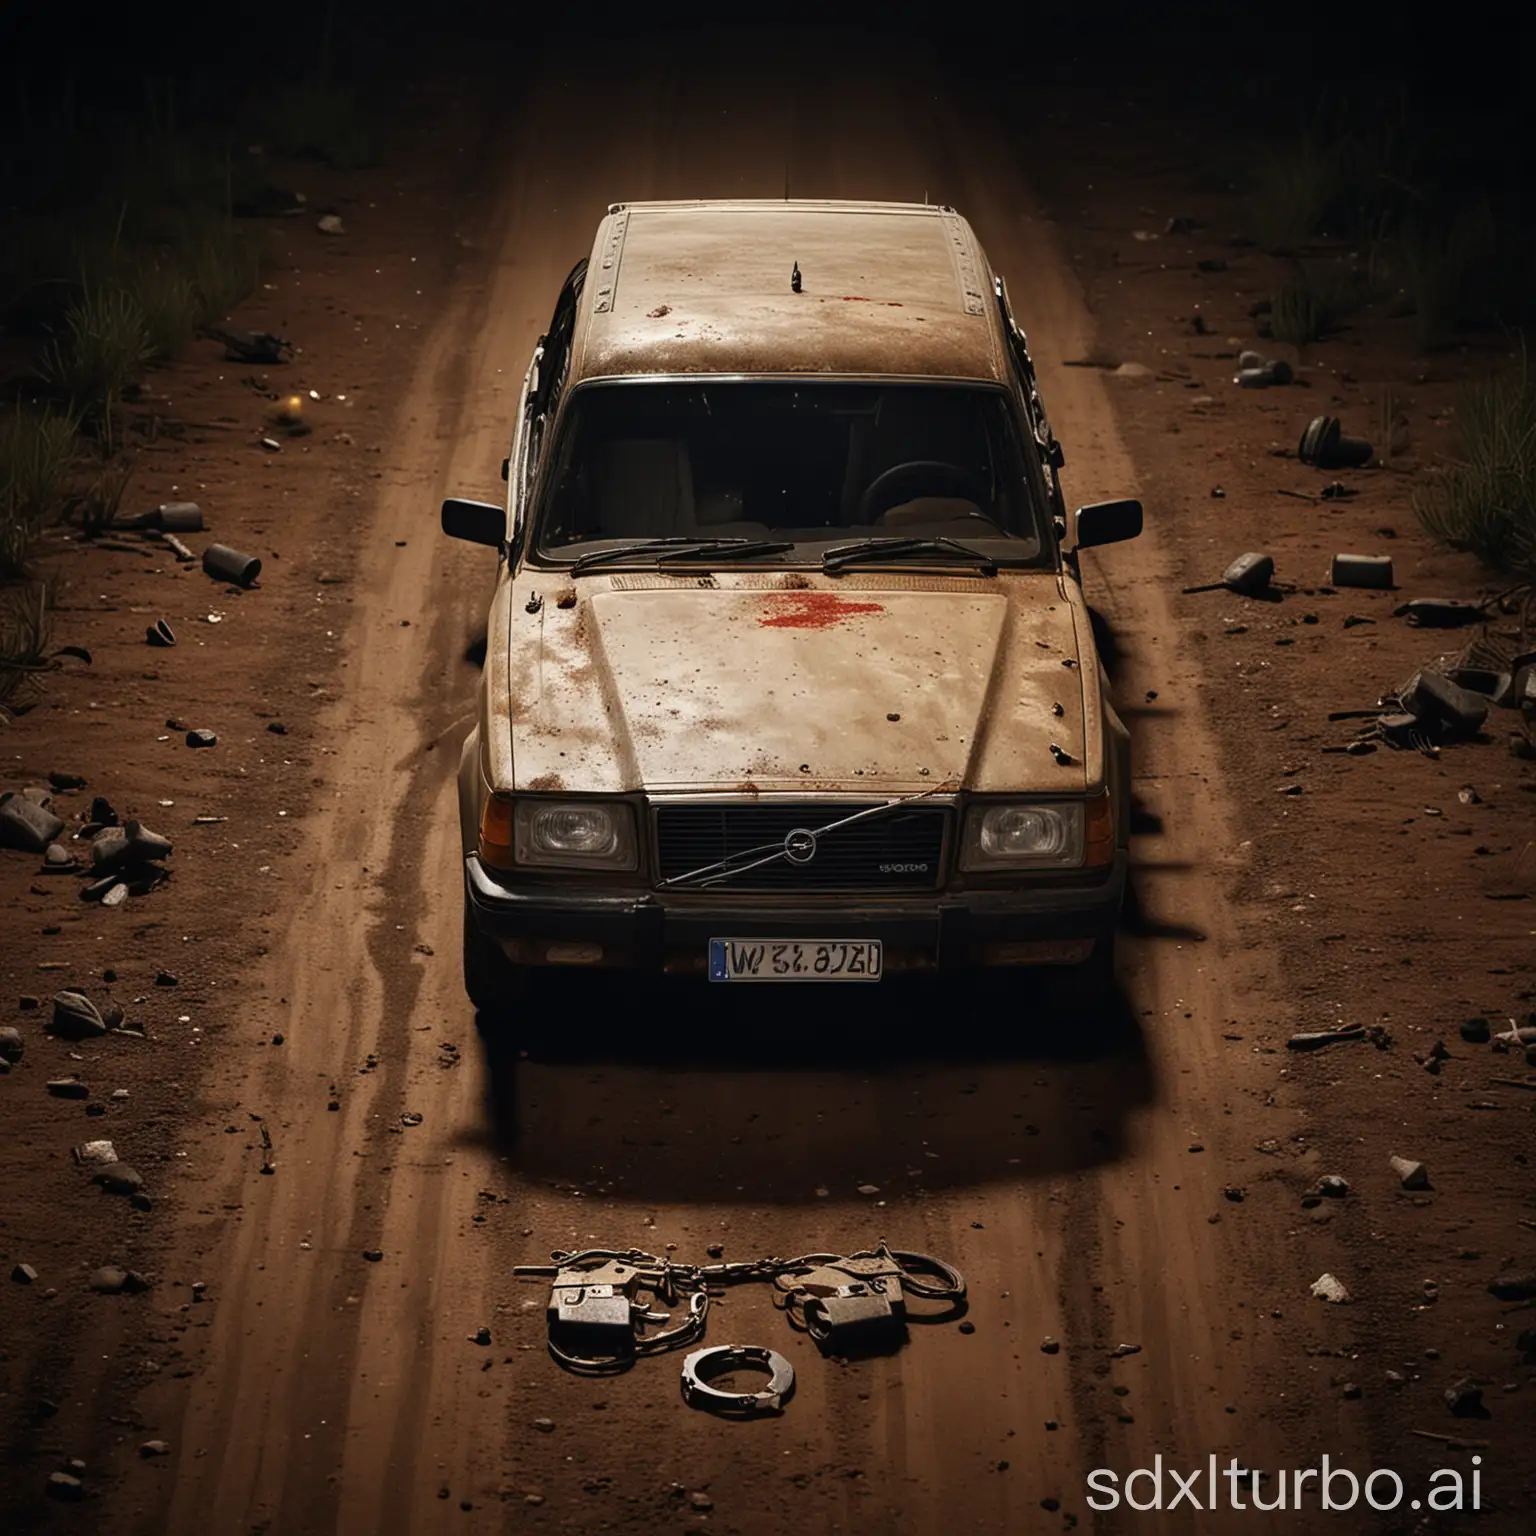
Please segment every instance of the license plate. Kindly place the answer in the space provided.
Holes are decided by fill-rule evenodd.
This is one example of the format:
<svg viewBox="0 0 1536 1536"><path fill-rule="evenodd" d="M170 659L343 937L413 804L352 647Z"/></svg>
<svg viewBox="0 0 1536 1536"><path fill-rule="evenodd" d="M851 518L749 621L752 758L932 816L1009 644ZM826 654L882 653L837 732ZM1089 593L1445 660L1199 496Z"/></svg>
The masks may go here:
<svg viewBox="0 0 1536 1536"><path fill-rule="evenodd" d="M881 979L883 954L881 941L737 939L717 938L709 940L709 973L711 981L831 981L872 982Z"/></svg>

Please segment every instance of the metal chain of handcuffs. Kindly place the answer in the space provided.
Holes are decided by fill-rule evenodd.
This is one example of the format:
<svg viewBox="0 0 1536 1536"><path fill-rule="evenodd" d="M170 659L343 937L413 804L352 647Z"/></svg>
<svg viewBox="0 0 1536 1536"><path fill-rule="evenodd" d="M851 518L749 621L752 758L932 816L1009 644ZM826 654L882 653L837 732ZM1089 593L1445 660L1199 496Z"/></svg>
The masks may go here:
<svg viewBox="0 0 1536 1536"><path fill-rule="evenodd" d="M873 1249L846 1255L818 1253L788 1258L687 1265L637 1250L555 1251L550 1265L514 1266L514 1275L552 1280L547 1312L549 1353L568 1371L597 1375L625 1371L639 1359L703 1339L711 1300L729 1285L756 1282L773 1284L776 1304L794 1329L806 1333L826 1355L905 1336L907 1295L950 1304L950 1311L927 1316L926 1321L946 1321L963 1311L965 1280L953 1266L923 1254L892 1249L883 1240ZM681 1393L690 1405L739 1416L778 1412L794 1389L794 1369L780 1353L760 1346L727 1345L695 1350L684 1359ZM728 1391L710 1385L715 1379L746 1367L767 1371L769 1385L755 1393Z"/></svg>

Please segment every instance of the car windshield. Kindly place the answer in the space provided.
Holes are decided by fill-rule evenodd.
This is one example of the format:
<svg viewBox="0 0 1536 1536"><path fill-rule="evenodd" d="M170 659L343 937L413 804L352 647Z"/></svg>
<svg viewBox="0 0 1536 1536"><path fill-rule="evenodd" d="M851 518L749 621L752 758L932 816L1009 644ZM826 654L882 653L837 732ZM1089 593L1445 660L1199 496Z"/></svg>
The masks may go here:
<svg viewBox="0 0 1536 1536"><path fill-rule="evenodd" d="M654 383L593 384L573 392L541 493L534 548L543 556L573 559L607 547L658 540L785 540L794 550L765 552L778 559L819 559L829 545L872 539L907 540L903 556L945 564L945 545L914 550L916 541L956 540L1002 563L1040 563L1050 555L1040 533L1044 519L1007 395L998 388L965 385L710 381ZM730 548L722 543L719 559L730 561Z"/></svg>

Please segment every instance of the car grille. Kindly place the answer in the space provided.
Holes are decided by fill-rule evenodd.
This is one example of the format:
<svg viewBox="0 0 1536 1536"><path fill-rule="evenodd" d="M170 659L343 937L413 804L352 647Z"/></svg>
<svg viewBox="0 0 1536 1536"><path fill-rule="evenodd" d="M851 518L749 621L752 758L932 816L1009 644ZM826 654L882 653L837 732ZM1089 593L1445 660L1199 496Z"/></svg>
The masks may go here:
<svg viewBox="0 0 1536 1536"><path fill-rule="evenodd" d="M928 890L940 885L949 811L942 805L890 809L819 837L813 859L799 864L783 857L702 888L718 891L889 892ZM670 880L765 844L764 854L782 845L788 833L801 828L815 831L869 806L821 803L661 804L655 812L659 872L663 880Z"/></svg>

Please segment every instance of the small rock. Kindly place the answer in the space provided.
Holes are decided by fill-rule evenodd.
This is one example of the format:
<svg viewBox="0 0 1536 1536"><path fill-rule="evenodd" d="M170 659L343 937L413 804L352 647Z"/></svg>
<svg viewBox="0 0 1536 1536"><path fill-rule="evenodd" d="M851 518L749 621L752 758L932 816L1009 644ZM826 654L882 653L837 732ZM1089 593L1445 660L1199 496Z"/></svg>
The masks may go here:
<svg viewBox="0 0 1536 1536"><path fill-rule="evenodd" d="M714 1507L713 1500L705 1492L694 1492L689 1495L690 1506L696 1511L705 1512L711 1511Z"/></svg>
<svg viewBox="0 0 1536 1536"><path fill-rule="evenodd" d="M55 841L48 845L44 853L44 872L56 872L70 870L75 867L75 860L67 848Z"/></svg>
<svg viewBox="0 0 1536 1536"><path fill-rule="evenodd" d="M122 1162L113 1162L102 1168L93 1178L108 1194L132 1195L143 1189L144 1179L132 1166Z"/></svg>
<svg viewBox="0 0 1536 1536"><path fill-rule="evenodd" d="M157 974L155 981L155 986L166 987L173 987L179 984L179 979L175 974L161 969Z"/></svg>
<svg viewBox="0 0 1536 1536"><path fill-rule="evenodd" d="M31 1285L38 1277L38 1273L34 1267L26 1263L18 1263L11 1272L11 1280L16 1284Z"/></svg>
<svg viewBox="0 0 1536 1536"><path fill-rule="evenodd" d="M49 1475L46 1486L46 1491L50 1497L63 1501L75 1502L83 1499L85 1492L84 1485L80 1478L62 1471L56 1471Z"/></svg>
<svg viewBox="0 0 1536 1536"><path fill-rule="evenodd" d="M139 1454L146 1459L168 1455L171 1449L168 1442L156 1439L143 1442L139 1448Z"/></svg>
<svg viewBox="0 0 1536 1536"><path fill-rule="evenodd" d="M327 235L338 236L345 234L343 222L337 214L326 214L317 221L316 227L319 232Z"/></svg>
<svg viewBox="0 0 1536 1536"><path fill-rule="evenodd" d="M873 1196L880 1193L879 1187L872 1184L862 1184L857 1187L857 1193L864 1196Z"/></svg>
<svg viewBox="0 0 1536 1536"><path fill-rule="evenodd" d="M86 778L82 775L54 770L49 772L48 777L51 787L55 790L63 792L83 789L86 785Z"/></svg>
<svg viewBox="0 0 1536 1536"><path fill-rule="evenodd" d="M373 1249L363 1251L362 1256L367 1262L376 1263L382 1261L384 1255L381 1250Z"/></svg>
<svg viewBox="0 0 1536 1536"><path fill-rule="evenodd" d="M268 732L278 735L287 735L287 726L282 721L270 721L266 728Z"/></svg>
<svg viewBox="0 0 1536 1536"><path fill-rule="evenodd" d="M1450 1412L1457 1417L1468 1417L1477 1416L1483 1408L1483 1390L1469 1379L1462 1379L1445 1390L1443 1397Z"/></svg>
<svg viewBox="0 0 1536 1536"><path fill-rule="evenodd" d="M1389 1165L1399 1178L1400 1186L1406 1190L1424 1190L1430 1187L1426 1166L1421 1162L1392 1155L1389 1159Z"/></svg>
<svg viewBox="0 0 1536 1536"><path fill-rule="evenodd" d="M1314 1296L1334 1304L1348 1304L1352 1299L1347 1289L1332 1273L1325 1273L1312 1284L1311 1291Z"/></svg>
<svg viewBox="0 0 1536 1536"><path fill-rule="evenodd" d="M217 734L211 730L201 728L188 731L185 738L187 747L200 748L211 747L217 744Z"/></svg>
<svg viewBox="0 0 1536 1536"><path fill-rule="evenodd" d="M146 1212L153 1210L153 1199L143 1192L134 1192L130 1198L130 1203L135 1210Z"/></svg>
<svg viewBox="0 0 1536 1536"><path fill-rule="evenodd" d="M1223 1193L1227 1200L1234 1203L1241 1203L1245 1197L1245 1192L1240 1187L1228 1185L1224 1188Z"/></svg>
<svg viewBox="0 0 1536 1536"><path fill-rule="evenodd" d="M47 1091L56 1097L81 1100L89 1098L90 1089L87 1083L76 1078L69 1078L49 1080L46 1085Z"/></svg>
<svg viewBox="0 0 1536 1536"><path fill-rule="evenodd" d="M1317 1187L1319 1193L1332 1198L1340 1198L1348 1194L1350 1186L1344 1178L1338 1175L1328 1175L1320 1178Z"/></svg>
<svg viewBox="0 0 1536 1536"><path fill-rule="evenodd" d="M719 1259L723 1257L724 1245L720 1243L712 1243L707 1246L707 1253L709 1257Z"/></svg>
<svg viewBox="0 0 1536 1536"><path fill-rule="evenodd" d="M128 1287L128 1274L117 1267L105 1266L95 1271L90 1277L89 1284L92 1290L102 1294L119 1294Z"/></svg>
<svg viewBox="0 0 1536 1536"><path fill-rule="evenodd" d="M90 999L80 993L72 991L62 991L55 995L51 1031L63 1038L76 1041L105 1035L108 1027L101 1013Z"/></svg>
<svg viewBox="0 0 1536 1536"><path fill-rule="evenodd" d="M1477 1017L1463 1021L1459 1027L1461 1039L1469 1043L1488 1043L1491 1034L1489 1022L1486 1017Z"/></svg>
<svg viewBox="0 0 1536 1536"><path fill-rule="evenodd" d="M492 1342L491 1330L486 1326L481 1326L474 1335L468 1336L470 1341L482 1346L489 1346Z"/></svg>
<svg viewBox="0 0 1536 1536"><path fill-rule="evenodd" d="M1522 1301L1536 1298L1536 1272L1499 1277L1488 1284L1488 1291L1498 1299L1508 1301Z"/></svg>
<svg viewBox="0 0 1536 1536"><path fill-rule="evenodd" d="M1110 1353L1110 1359L1124 1358L1139 1353L1142 1347L1138 1344L1123 1343L1116 1346Z"/></svg>
<svg viewBox="0 0 1536 1536"><path fill-rule="evenodd" d="M962 1322L958 1325L959 1331L963 1334L973 1334L975 1331L975 1324L968 1320Z"/></svg>
<svg viewBox="0 0 1536 1536"><path fill-rule="evenodd" d="M537 1417L532 1422L532 1427L542 1433L550 1433L556 1428L555 1422L552 1418L544 1417Z"/></svg>
<svg viewBox="0 0 1536 1536"><path fill-rule="evenodd" d="M1040 1346L1041 1352L1050 1355L1054 1355L1060 1352L1060 1343L1056 1338L1048 1336L1042 1342Z"/></svg>
<svg viewBox="0 0 1536 1536"><path fill-rule="evenodd" d="M20 1061L24 1053L24 1040L19 1030L12 1026L0 1027L0 1059L13 1063Z"/></svg>
<svg viewBox="0 0 1536 1536"><path fill-rule="evenodd" d="M22 1012L36 1011L40 1006L40 999L34 995L21 995L18 999L18 1007Z"/></svg>
<svg viewBox="0 0 1536 1536"><path fill-rule="evenodd" d="M1362 1394L1362 1390L1357 1384L1351 1383L1345 1383L1341 1390L1341 1396L1347 1400L1357 1400L1361 1398Z"/></svg>
<svg viewBox="0 0 1536 1536"><path fill-rule="evenodd" d="M25 795L6 792L0 799L0 847L10 847L33 853L43 853L65 827L63 821L44 806L39 805Z"/></svg>

